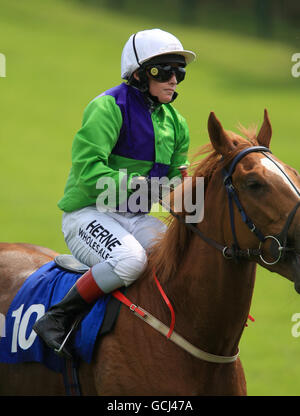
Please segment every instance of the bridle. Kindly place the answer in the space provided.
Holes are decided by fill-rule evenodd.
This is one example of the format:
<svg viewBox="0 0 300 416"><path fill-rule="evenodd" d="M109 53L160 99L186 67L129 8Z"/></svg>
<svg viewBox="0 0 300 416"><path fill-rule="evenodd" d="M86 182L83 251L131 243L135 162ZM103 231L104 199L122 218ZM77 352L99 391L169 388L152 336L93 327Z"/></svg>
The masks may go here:
<svg viewBox="0 0 300 416"><path fill-rule="evenodd" d="M300 198L300 194L297 188L288 176L274 159L270 157L267 153L272 153L269 148L262 146L253 146L243 150L235 156L227 171L224 167L222 171L223 177L223 182L227 193L229 209L231 229L234 242L231 247L225 246L206 236L199 230L195 224L187 223L183 217L177 214L168 206L169 212L189 229L207 243L223 253L224 259L235 259L236 261L242 258L250 259L254 257L259 257L262 262L267 265L274 265L284 258L288 251L294 251L295 247L288 247L288 230L300 205L300 200L295 206L289 214L285 224L281 232L277 235L264 235L246 213L239 199L232 181L232 176L236 167L240 160L250 153L259 152L263 153L265 157L272 161L282 173L294 189ZM241 249L238 243L234 218L234 204L236 205L243 221L260 242L257 249ZM271 261L266 260L263 255L262 246L268 239L272 240L270 248L271 254L275 259Z"/></svg>

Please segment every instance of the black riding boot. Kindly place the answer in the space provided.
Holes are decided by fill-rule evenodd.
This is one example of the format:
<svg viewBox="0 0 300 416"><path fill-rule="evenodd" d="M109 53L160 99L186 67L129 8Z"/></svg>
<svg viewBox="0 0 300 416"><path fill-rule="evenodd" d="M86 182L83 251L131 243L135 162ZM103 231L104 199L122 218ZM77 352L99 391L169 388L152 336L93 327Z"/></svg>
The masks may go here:
<svg viewBox="0 0 300 416"><path fill-rule="evenodd" d="M62 344L75 321L87 313L94 303L87 303L80 295L75 284L58 304L54 305L34 324L33 329L50 348L60 355L68 358L72 358L71 352L67 349L65 345L61 348Z"/></svg>

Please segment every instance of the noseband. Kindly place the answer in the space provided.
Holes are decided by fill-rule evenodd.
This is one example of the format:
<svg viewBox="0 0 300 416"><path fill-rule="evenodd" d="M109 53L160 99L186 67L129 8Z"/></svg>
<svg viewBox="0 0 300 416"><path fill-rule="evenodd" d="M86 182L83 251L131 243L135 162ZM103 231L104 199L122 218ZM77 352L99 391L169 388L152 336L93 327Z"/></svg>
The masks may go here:
<svg viewBox="0 0 300 416"><path fill-rule="evenodd" d="M270 157L267 153L272 153L269 148L262 146L253 146L243 150L235 156L230 165L227 171L224 167L222 171L224 185L227 193L229 209L231 229L234 242L231 247L221 245L212 239L204 235L194 224L186 223L184 219L169 208L170 213L174 216L188 228L206 242L220 251L226 259L233 259L259 257L264 264L269 265L273 265L279 262L279 260L284 258L286 252L296 250L292 247L288 247L288 230L300 205L300 200L295 206L290 213L281 233L275 236L271 235L265 236L256 226L246 213L240 202L234 186L232 182L232 176L237 165L240 160L250 153L261 152L270 160L274 163L283 174L300 198L300 193L288 176L274 159ZM243 221L247 225L250 230L260 241L258 249L240 249L237 239L234 218L234 204L236 205ZM268 261L263 257L262 246L268 239L272 240L270 248L271 254L276 259L273 261Z"/></svg>

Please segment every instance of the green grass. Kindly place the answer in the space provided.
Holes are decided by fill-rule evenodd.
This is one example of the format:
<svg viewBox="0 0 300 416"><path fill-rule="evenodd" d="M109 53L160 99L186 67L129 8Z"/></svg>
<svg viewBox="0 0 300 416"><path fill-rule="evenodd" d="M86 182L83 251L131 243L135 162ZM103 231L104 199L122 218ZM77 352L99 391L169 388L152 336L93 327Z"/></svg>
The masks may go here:
<svg viewBox="0 0 300 416"><path fill-rule="evenodd" d="M1 204L1 241L21 241L44 245L62 252L67 252L60 229L61 213L55 206L63 191L70 164L70 151L73 137L80 125L84 107L96 95L120 82L120 56L123 45L131 33L141 29L155 27L157 22L99 9L87 8L75 2L54 0L0 1L0 52L7 56L7 78L0 78L0 108L1 172L0 176ZM264 108L268 108L273 127L272 151L283 160L300 169L299 135L299 102L300 80L291 77L291 55L297 51L284 42L265 40L198 27L189 27L166 23L160 28L176 33L186 48L196 51L199 59L188 68L187 80L178 88L179 96L175 105L188 121L192 140L192 151L208 141L207 130L207 119L210 111L214 111L226 129L234 130L239 121L245 125L262 122ZM299 299L290 282L259 267L251 312L257 320L245 329L240 347L250 395L298 395L300 340L291 336L291 316L300 310Z"/></svg>

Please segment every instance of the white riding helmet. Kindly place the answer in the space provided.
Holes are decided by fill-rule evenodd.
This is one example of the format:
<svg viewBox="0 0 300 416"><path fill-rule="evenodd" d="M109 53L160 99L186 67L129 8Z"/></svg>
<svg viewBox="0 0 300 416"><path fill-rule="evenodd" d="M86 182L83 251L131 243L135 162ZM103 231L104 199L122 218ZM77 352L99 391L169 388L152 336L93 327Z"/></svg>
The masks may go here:
<svg viewBox="0 0 300 416"><path fill-rule="evenodd" d="M136 34L132 34L126 43L123 49L121 59L121 78L127 80L128 80L135 71L145 62L157 56L168 54L174 54L184 56L186 64L188 64L196 59L196 54L191 51L184 50L180 41L173 35L165 31L158 29L151 29L138 32Z"/></svg>

